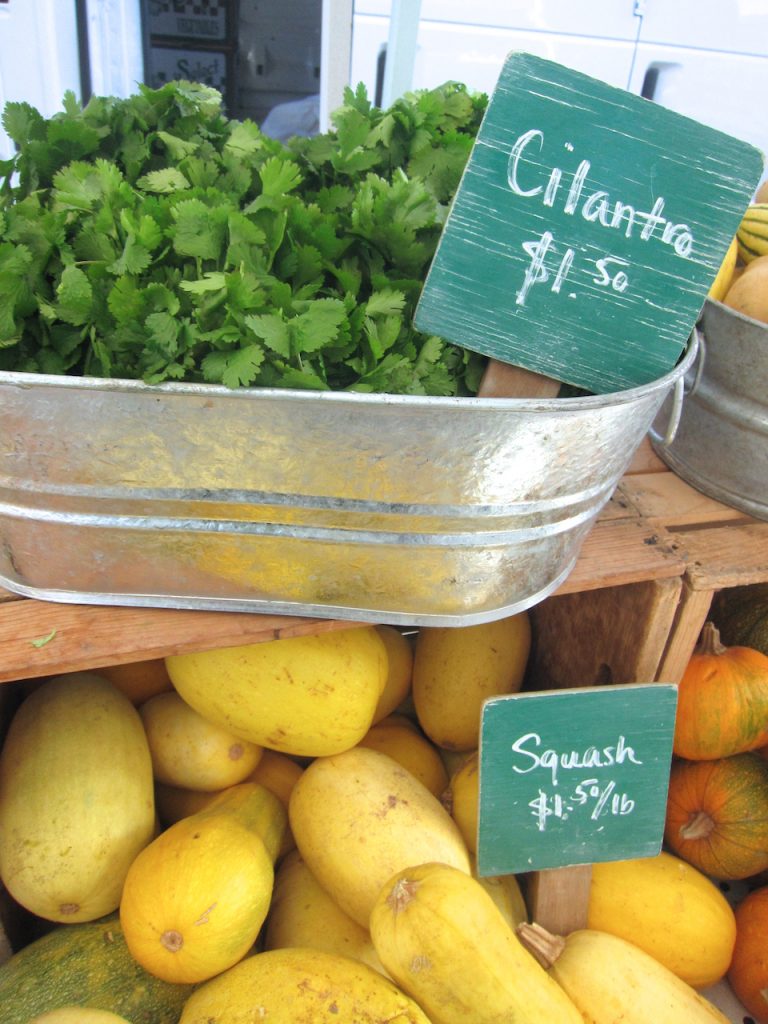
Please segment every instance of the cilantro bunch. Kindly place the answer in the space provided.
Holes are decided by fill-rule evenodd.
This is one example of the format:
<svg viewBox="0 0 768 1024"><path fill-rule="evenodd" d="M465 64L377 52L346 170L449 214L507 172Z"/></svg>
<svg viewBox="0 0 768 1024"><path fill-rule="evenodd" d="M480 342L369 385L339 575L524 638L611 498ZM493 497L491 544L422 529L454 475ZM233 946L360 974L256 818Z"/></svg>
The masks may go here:
<svg viewBox="0 0 768 1024"><path fill-rule="evenodd" d="M477 390L482 358L438 338L421 335L412 326L413 312L451 201L488 101L456 83L407 95L385 111L371 105L363 87L348 91L328 133L283 144L266 137L253 122L226 118L217 91L191 82L172 82L156 90L144 87L127 99L93 97L84 108L67 94L62 111L46 121L29 103L6 103L2 123L18 150L12 160L0 161L0 370L137 379L150 383L178 380L250 386L436 395L472 394Z"/></svg>

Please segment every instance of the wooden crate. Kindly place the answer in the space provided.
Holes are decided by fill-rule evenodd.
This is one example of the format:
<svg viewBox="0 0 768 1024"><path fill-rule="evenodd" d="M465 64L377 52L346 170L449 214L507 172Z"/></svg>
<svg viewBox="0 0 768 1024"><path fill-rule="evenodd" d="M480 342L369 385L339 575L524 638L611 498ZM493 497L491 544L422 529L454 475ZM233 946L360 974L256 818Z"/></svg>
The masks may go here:
<svg viewBox="0 0 768 1024"><path fill-rule="evenodd" d="M573 571L556 592L531 610L534 639L525 686L532 689L679 680L719 589L768 581L768 522L759 521L704 496L667 469L646 443L640 447L629 469L585 541ZM0 683L35 679L61 672L91 669L180 653L345 628L355 624L340 620L251 614L64 604L30 600L0 589ZM540 872L531 879L530 895L536 920L555 931L567 931L585 924L590 870L589 866ZM0 700L0 725L9 712L13 702ZM0 960L3 954L2 903L0 899Z"/></svg>

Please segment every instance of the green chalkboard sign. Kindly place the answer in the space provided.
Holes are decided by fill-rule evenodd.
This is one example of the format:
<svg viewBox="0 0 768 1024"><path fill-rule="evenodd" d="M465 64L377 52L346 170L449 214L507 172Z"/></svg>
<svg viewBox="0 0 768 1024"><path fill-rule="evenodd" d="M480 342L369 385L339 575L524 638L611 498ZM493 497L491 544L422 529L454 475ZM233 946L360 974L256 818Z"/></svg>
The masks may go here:
<svg viewBox="0 0 768 1024"><path fill-rule="evenodd" d="M481 721L477 868L480 875L489 876L656 855L662 846L678 689L669 683L579 688L504 696L486 701Z"/></svg>
<svg viewBox="0 0 768 1024"><path fill-rule="evenodd" d="M762 174L763 156L756 148L638 96L527 53L511 53L503 66L447 219L415 315L415 327L501 361L599 393L647 384L671 370L688 340L707 293Z"/></svg>

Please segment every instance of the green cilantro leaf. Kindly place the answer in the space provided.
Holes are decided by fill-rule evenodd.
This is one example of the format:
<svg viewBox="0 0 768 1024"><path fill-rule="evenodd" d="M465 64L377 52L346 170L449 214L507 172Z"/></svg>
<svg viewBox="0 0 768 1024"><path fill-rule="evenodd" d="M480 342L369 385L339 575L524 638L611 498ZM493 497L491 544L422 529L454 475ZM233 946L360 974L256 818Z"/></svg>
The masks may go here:
<svg viewBox="0 0 768 1024"><path fill-rule="evenodd" d="M92 310L93 302L93 292L91 284L85 273L75 266L68 266L63 269L60 282L56 290L58 302L56 308L59 317L67 323L77 326L87 322Z"/></svg>
<svg viewBox="0 0 768 1024"><path fill-rule="evenodd" d="M186 177L177 168L165 168L161 170L151 171L139 177L136 183L138 187L148 192L157 193L170 193L187 189L191 186Z"/></svg>

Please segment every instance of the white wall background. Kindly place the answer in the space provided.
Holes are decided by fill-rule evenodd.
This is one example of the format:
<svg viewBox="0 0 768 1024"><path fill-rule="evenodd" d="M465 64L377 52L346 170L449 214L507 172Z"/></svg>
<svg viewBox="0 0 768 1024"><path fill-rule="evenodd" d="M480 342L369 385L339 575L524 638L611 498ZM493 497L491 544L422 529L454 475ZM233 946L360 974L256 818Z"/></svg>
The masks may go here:
<svg viewBox="0 0 768 1024"><path fill-rule="evenodd" d="M0 4L0 111L8 101L25 101L36 107L46 118L61 109L64 93L69 89L81 100L77 29L74 0L6 0ZM92 92L104 95L129 95L141 79L143 68L139 8L139 0L89 0L87 7ZM0 129L0 158L12 155L12 145L5 132Z"/></svg>

